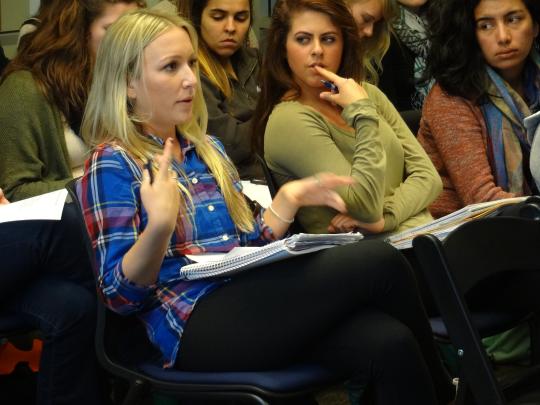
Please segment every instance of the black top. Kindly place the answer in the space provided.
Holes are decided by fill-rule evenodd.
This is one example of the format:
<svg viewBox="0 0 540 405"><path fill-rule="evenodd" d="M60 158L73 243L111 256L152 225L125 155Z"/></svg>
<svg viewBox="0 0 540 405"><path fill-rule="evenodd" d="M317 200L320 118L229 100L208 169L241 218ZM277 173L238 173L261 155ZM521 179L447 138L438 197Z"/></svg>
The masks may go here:
<svg viewBox="0 0 540 405"><path fill-rule="evenodd" d="M411 101L415 91L414 82L414 56L410 50L393 35L391 35L391 43L388 51L382 61L382 65L383 71L380 77L379 87L391 101L398 111L404 111L413 109Z"/></svg>

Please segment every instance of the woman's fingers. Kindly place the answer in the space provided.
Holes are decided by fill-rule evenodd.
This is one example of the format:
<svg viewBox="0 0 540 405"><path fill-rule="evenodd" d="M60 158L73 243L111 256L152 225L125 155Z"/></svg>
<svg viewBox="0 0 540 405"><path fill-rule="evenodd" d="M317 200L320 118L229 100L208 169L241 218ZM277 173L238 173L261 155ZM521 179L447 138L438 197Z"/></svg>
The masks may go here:
<svg viewBox="0 0 540 405"><path fill-rule="evenodd" d="M315 66L316 71L322 76L327 79L335 83L341 79L346 80L340 76L326 69L319 66Z"/></svg>
<svg viewBox="0 0 540 405"><path fill-rule="evenodd" d="M155 157L159 167L157 176L162 180L166 180L170 177L169 173L169 169L171 165L173 152L173 142L172 138L168 138L164 145L163 153Z"/></svg>

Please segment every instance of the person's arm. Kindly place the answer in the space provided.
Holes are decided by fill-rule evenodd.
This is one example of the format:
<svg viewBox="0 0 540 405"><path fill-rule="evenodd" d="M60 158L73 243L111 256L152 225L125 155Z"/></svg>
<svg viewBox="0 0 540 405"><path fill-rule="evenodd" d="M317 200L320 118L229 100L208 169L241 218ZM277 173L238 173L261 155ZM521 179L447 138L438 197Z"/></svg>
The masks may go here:
<svg viewBox="0 0 540 405"><path fill-rule="evenodd" d="M98 285L108 306L117 312L125 314L136 312L143 308L158 284L160 269L168 274L172 274L189 261L181 257L164 257L178 214L178 190L176 181L169 177L167 164L163 164L163 170L156 171L154 183L150 185L148 173L141 175L138 165L123 151L108 147L97 149L87 163L85 174L82 178L78 193L85 215L85 221L93 244L96 257ZM171 158L167 157L155 157L160 162ZM146 211L148 220L144 221Z"/></svg>
<svg viewBox="0 0 540 405"><path fill-rule="evenodd" d="M62 124L58 113L38 90L29 73L18 72L8 76L0 88L0 172L0 184L3 188L6 195L10 200L15 201L60 189L72 178Z"/></svg>
<svg viewBox="0 0 540 405"><path fill-rule="evenodd" d="M400 185L394 189L392 194L385 196L384 207L385 230L394 230L403 222L425 209L435 200L442 190L442 180L429 157L398 112L382 92L374 86L369 85L370 95L376 103L382 117L391 127L401 145L404 154L403 158L404 166L404 178ZM389 168L392 163L388 162Z"/></svg>
<svg viewBox="0 0 540 405"><path fill-rule="evenodd" d="M264 221L272 230L274 236L279 239L286 233L299 208L309 206L328 206L341 213L346 213L347 209L344 201L334 189L338 187L348 186L354 183L354 179L348 176L338 176L332 173L318 173L313 176L289 182L285 184L279 189L270 206L264 213Z"/></svg>
<svg viewBox="0 0 540 405"><path fill-rule="evenodd" d="M461 98L449 96L437 85L428 97L424 106L422 127L419 137L430 155L435 155L441 160L442 170L446 173L463 205L511 197L516 194L506 192L500 187L496 185L487 154L487 145L483 135L487 133L482 113L469 102Z"/></svg>
<svg viewBox="0 0 540 405"><path fill-rule="evenodd" d="M211 135L216 136L223 144L228 155L235 164L239 165L252 157L251 144L251 119L255 106L255 100L252 106L245 104L235 111L230 111L231 107L220 91L203 75L201 75L201 83L208 112L208 127L207 132Z"/></svg>

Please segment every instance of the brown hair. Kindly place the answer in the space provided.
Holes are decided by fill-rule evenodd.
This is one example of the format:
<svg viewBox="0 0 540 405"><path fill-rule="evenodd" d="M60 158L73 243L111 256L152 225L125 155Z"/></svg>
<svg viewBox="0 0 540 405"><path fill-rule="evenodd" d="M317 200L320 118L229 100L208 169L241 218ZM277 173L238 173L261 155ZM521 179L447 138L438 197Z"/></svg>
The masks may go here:
<svg viewBox="0 0 540 405"><path fill-rule="evenodd" d="M106 4L125 3L135 3L142 7L146 5L144 0L54 0L46 7L42 7L37 17L40 22L38 29L28 34L28 39L23 45L2 76L1 82L11 73L21 70L30 71L38 86L50 103L57 107L75 131L79 128L91 81L93 58L88 43L90 25L103 13Z"/></svg>
<svg viewBox="0 0 540 405"><path fill-rule="evenodd" d="M361 82L364 78L364 73L362 65L362 54L356 24L347 6L343 0L278 0L274 8L269 29L267 35L267 45L261 69L261 92L259 96L253 119L252 143L254 148L258 153L263 154L264 133L267 121L274 107L288 90L294 90L300 96L300 89L293 79L286 56L286 41L291 25L291 18L297 13L308 10L322 13L328 16L336 27L341 29L344 43L342 58L337 74L344 77L349 77Z"/></svg>

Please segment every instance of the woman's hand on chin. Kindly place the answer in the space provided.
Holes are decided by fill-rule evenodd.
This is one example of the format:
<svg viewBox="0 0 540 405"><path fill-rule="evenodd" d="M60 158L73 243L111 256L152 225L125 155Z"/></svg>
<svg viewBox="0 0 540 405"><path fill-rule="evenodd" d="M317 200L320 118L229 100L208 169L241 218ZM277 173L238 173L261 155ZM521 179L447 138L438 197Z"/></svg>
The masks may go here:
<svg viewBox="0 0 540 405"><path fill-rule="evenodd" d="M349 78L344 78L330 71L319 66L314 67L320 75L326 80L337 86L337 92L327 91L320 93L321 99L338 105L344 108L348 105L358 100L368 98L368 95L363 87L353 79Z"/></svg>

